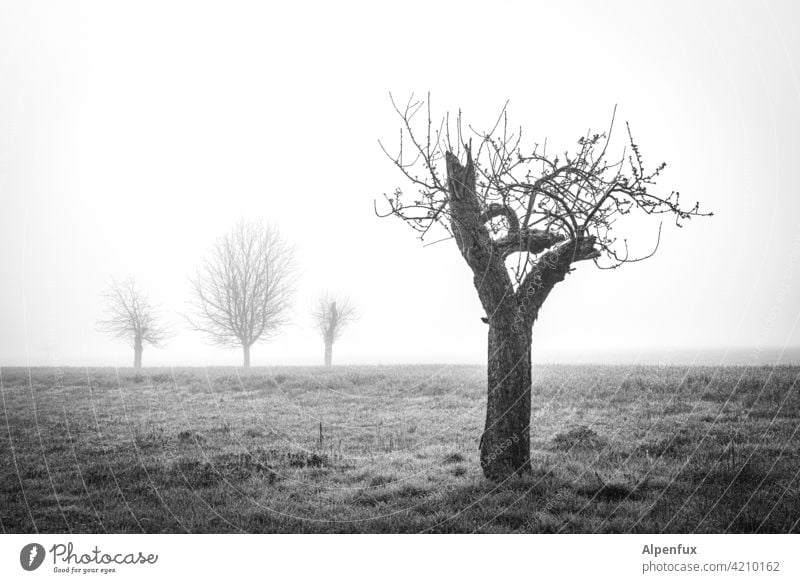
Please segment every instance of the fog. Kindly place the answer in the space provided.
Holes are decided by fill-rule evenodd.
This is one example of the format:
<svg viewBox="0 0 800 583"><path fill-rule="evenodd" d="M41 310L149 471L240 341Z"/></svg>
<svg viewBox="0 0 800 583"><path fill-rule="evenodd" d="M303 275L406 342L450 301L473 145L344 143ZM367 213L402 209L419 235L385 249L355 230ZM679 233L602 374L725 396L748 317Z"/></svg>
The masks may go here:
<svg viewBox="0 0 800 583"><path fill-rule="evenodd" d="M431 95L434 116L461 109L466 121L479 128L491 125L507 99L511 121L522 126L527 139L568 147L589 128L606 130L615 104L619 120L628 121L648 163L669 163L659 184L715 212L713 218L694 218L681 229L667 221L658 253L650 260L605 272L584 261L550 296L534 329L534 359L541 362L700 361L707 363L796 361L800 338L800 199L794 169L800 156L800 40L794 28L800 8L790 2L557 3L471 3L319 4L275 7L266 3L144 2L5 2L0 8L0 365L131 366L133 350L96 329L103 307L100 295L110 277L133 276L178 332L164 349L145 348L144 366L240 365L240 351L212 346L185 325L190 277L212 244L240 217L259 217L279 225L284 238L294 244L301 271L291 324L276 339L252 348L252 365L321 364L323 347L309 311L323 289L349 295L362 315L336 344L334 362L350 364L395 363L484 363L487 333L470 272L451 240L425 247L402 220L376 217L372 203L406 182L377 145L396 146L400 124L388 96ZM633 248L650 251L656 235L650 224L626 233Z"/></svg>

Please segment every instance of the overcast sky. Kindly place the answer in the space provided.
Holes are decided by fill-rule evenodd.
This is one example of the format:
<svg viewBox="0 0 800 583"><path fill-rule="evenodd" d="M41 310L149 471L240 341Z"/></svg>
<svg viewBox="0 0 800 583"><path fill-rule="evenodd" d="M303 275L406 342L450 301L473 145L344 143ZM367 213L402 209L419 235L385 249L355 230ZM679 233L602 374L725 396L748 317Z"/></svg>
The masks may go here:
<svg viewBox="0 0 800 583"><path fill-rule="evenodd" d="M275 222L295 246L302 271L293 324L275 340L252 349L253 365L320 363L323 346L310 324L309 308L322 288L349 293L363 315L333 350L340 363L485 362L486 330L470 273L451 241L425 248L401 220L375 218L372 202L405 183L378 147L378 138L393 146L400 126L387 95L431 94L435 114L462 109L466 120L478 127L489 125L507 99L512 121L523 126L529 139L568 146L589 128L605 130L615 103L619 119L629 121L647 160L669 162L661 184L715 212L714 218L691 220L683 229L665 228L659 253L650 261L602 272L587 261L552 292L533 331L536 359L583 360L592 354L676 349L794 349L800 345L800 195L796 173L800 152L800 9L794 2L438 2L351 3L101 2L5 2L0 5L0 365L130 365L132 349L97 332L101 292L109 278L133 275L181 331L166 348L145 350L144 365L239 364L240 352L208 346L202 336L182 328L191 275L214 240L243 215ZM654 233L636 231L630 242L648 249Z"/></svg>

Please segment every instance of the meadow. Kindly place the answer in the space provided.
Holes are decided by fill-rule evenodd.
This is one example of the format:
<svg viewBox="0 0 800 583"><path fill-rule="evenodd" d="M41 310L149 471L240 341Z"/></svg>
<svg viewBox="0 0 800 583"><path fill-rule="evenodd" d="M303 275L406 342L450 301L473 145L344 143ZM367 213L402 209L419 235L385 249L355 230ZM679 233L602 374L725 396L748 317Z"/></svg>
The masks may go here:
<svg viewBox="0 0 800 583"><path fill-rule="evenodd" d="M206 532L579 533L800 532L800 400L797 385L800 367L534 366L531 474L495 484L481 474L477 449L485 414L485 368L477 366L364 366L324 368L76 368L0 368L0 528L3 532L114 533Z"/></svg>

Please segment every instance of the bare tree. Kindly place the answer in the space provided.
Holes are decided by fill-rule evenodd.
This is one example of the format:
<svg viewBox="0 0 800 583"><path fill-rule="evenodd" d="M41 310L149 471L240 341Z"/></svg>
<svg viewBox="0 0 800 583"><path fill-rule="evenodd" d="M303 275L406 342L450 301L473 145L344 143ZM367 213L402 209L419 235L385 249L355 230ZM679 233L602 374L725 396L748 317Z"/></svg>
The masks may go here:
<svg viewBox="0 0 800 583"><path fill-rule="evenodd" d="M138 368L142 366L142 355L145 344L157 347L161 346L170 335L169 330L158 321L158 314L145 295L137 286L133 278L129 278L121 282L112 279L103 295L106 305L106 312L104 318L98 321L99 328L113 337L132 342L134 350L134 367Z"/></svg>
<svg viewBox="0 0 800 583"><path fill-rule="evenodd" d="M669 215L677 224L701 213L698 205L682 206L677 192L660 195L650 191L666 165L662 164L647 171L639 148L627 127L628 143L619 157L610 160L608 151L615 115L607 132L585 134L571 151L552 153L546 143L523 147L520 129L509 128L505 106L490 131L478 131L462 124L461 113L433 124L429 101L415 101L413 96L404 107L392 102L401 122L399 153L391 155L381 143L382 149L413 186L413 196L398 189L387 198L389 210L379 216L396 216L409 223L423 239L435 225L443 229L446 239L452 238L474 276L474 284L487 317L481 319L488 324L488 392L485 428L480 441L480 459L484 474L493 480L530 470L531 345L533 324L552 288L574 270L576 262L591 260L600 268L613 268L652 256L660 242L661 224L657 226L652 251L636 256L629 254L627 239L616 237L634 215Z"/></svg>
<svg viewBox="0 0 800 583"><path fill-rule="evenodd" d="M355 308L347 297L338 297L331 294L325 293L318 300L317 304L312 311L312 315L319 331L323 338L325 347L324 364L329 368L332 364L332 350L334 342L339 339L345 328L358 317Z"/></svg>
<svg viewBox="0 0 800 583"><path fill-rule="evenodd" d="M250 367L250 349L253 344L269 339L287 322L291 299L295 284L294 251L281 237L277 228L259 221L240 219L228 233L218 239L202 266L191 280L196 317L188 319L193 328L206 334L214 343L224 346L241 346L243 350L243 367Z"/></svg>

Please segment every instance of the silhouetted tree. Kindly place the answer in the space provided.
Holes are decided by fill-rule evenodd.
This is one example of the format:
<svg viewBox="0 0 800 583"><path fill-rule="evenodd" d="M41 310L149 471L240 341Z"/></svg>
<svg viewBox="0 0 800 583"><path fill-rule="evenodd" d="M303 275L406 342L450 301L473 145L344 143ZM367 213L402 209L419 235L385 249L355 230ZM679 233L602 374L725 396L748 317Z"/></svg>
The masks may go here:
<svg viewBox="0 0 800 583"><path fill-rule="evenodd" d="M229 232L217 240L208 257L191 281L193 293L193 304L196 314L189 321L193 328L206 334L214 343L224 346L241 346L243 350L243 367L250 367L250 349L253 344L269 339L286 323L296 280L293 250L281 237L277 228L256 220L239 220Z"/></svg>
<svg viewBox="0 0 800 583"><path fill-rule="evenodd" d="M105 317L97 322L100 329L113 337L131 342L134 349L134 367L138 368L142 366L142 355L145 344L157 347L162 346L164 342L169 336L169 330L158 322L158 316L156 311L142 291L137 287L133 278L129 278L121 282L112 279L103 295L106 306Z"/></svg>
<svg viewBox="0 0 800 583"><path fill-rule="evenodd" d="M484 475L495 480L530 469L531 347L533 325L547 296L581 261L592 260L598 267L611 268L652 256L660 242L661 225L652 252L636 257L629 255L626 238L620 243L615 236L634 212L646 215L670 215L677 223L701 213L698 205L682 207L677 192L659 196L650 190L666 165L647 171L638 145L634 142L628 126L629 145L621 156L610 161L607 150L614 122L607 133L587 133L570 152L550 153L546 143L523 147L520 130L509 129L505 106L490 131L478 131L462 125L461 114L433 123L429 103L411 98L403 108L391 100L401 121L399 154L386 154L411 183L416 193L410 195L399 189L386 197L389 207L381 216L396 216L409 223L423 239L435 225L441 227L455 243L474 276L474 284L487 317L482 318L488 325L488 392L485 428L480 441L480 459ZM425 119L416 125L420 111Z"/></svg>
<svg viewBox="0 0 800 583"><path fill-rule="evenodd" d="M338 340L345 328L357 318L357 314L355 308L347 297L338 297L328 294L322 294L312 312L317 327L323 338L325 348L324 363L328 367L332 365L332 350L334 342Z"/></svg>

